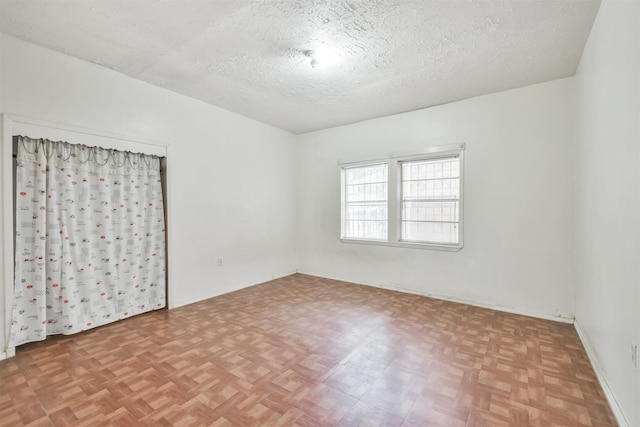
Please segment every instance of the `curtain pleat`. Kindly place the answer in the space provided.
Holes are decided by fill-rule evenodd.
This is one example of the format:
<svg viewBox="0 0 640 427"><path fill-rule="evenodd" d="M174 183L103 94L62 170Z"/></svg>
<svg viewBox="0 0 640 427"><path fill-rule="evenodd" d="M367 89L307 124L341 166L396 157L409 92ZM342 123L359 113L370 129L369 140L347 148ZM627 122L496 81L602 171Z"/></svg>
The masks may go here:
<svg viewBox="0 0 640 427"><path fill-rule="evenodd" d="M10 341L14 346L44 339L51 334L71 334L165 306L165 230L159 157L24 137L19 137L16 174L16 249L14 299Z"/></svg>

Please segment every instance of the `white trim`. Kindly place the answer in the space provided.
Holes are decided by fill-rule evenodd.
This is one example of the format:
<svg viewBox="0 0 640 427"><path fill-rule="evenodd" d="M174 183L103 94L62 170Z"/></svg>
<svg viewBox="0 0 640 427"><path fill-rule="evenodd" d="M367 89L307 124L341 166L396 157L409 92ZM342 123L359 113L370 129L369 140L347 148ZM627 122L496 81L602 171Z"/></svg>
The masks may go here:
<svg viewBox="0 0 640 427"><path fill-rule="evenodd" d="M345 169L343 166L340 170L340 236L344 236L345 232L345 222L343 218L344 213L346 206L346 199L344 193L344 189L346 184L345 173Z"/></svg>
<svg viewBox="0 0 640 427"><path fill-rule="evenodd" d="M395 245L397 244L401 246L405 243L400 241L401 233L402 204L401 199L402 189L400 159L394 158L388 164L388 176L389 180L388 185L388 201L392 203L388 203L388 235L387 242Z"/></svg>
<svg viewBox="0 0 640 427"><path fill-rule="evenodd" d="M348 169L370 166L389 165L389 159L377 159L375 160L368 160L357 162L346 163L340 165L340 170L344 171Z"/></svg>
<svg viewBox="0 0 640 427"><path fill-rule="evenodd" d="M165 225L167 232L165 248L166 254L168 273L167 278L168 284L167 291L168 303L167 308L171 309L175 307L171 304L178 298L177 286L170 285L178 282L174 280L175 268L171 266L172 261L175 257L172 256L172 242L176 242L178 240L176 234L176 227L172 226L169 221L173 216L173 205L165 201L166 210L165 215L167 222ZM167 161L165 165L166 188L165 193L167 197L167 200L171 200L170 194L173 194L172 188L173 178L173 170L170 166L169 160L173 155L175 151L175 146L167 146Z"/></svg>
<svg viewBox="0 0 640 427"><path fill-rule="evenodd" d="M425 155L440 153L444 156L457 153L458 152L466 149L466 143L458 143L456 144L438 145L426 147L418 150L395 152L364 158L341 160L338 161L338 165L341 166L353 165L354 166L381 163L386 162L390 159L408 160L414 158L420 158Z"/></svg>
<svg viewBox="0 0 640 427"><path fill-rule="evenodd" d="M457 252L464 248L464 187L465 183L464 170L466 143L432 146L409 152L398 152L372 158L353 161L337 161L340 172L340 232L339 239L341 243L372 245ZM459 216L458 227L458 242L454 244L404 241L400 239L401 215L402 204L401 195L401 183L400 163L424 160L425 161L452 157L457 157L460 163L458 212ZM345 237L345 209L346 205L345 170L354 168L381 165L386 164L388 168L387 177L388 190L387 203L387 223L388 231L386 239L368 239Z"/></svg>
<svg viewBox="0 0 640 427"><path fill-rule="evenodd" d="M338 160L338 165L343 168L371 165L379 164L383 163L387 163L389 159L393 158L392 153L388 153L390 154L365 157L360 157L357 159L342 160Z"/></svg>
<svg viewBox="0 0 640 427"><path fill-rule="evenodd" d="M494 304L482 303L466 299L427 292L394 286L378 285L368 285L374 287L423 296L440 300L457 303L509 313L519 315L558 322L569 324L573 324L573 318L566 318L568 317L550 315L531 310L521 309L502 306L498 304Z"/></svg>
<svg viewBox="0 0 640 427"><path fill-rule="evenodd" d="M12 134L12 124L10 119L3 114L2 127L2 141L0 166L2 183L2 231L1 254L2 258L1 267L0 286L2 290L0 294L0 305L3 309L3 315L0 319L0 330L3 340L1 350L4 357L13 357L15 353L15 348L9 346L10 327L12 312L14 250L13 241L14 229L13 224L14 220L13 195L13 172L12 153L13 149Z"/></svg>
<svg viewBox="0 0 640 427"><path fill-rule="evenodd" d="M630 427L630 425L627 421L621 408L617 401L613 392L606 379L604 372L599 363L594 350L589 341L586 333L576 318L574 321L574 326L586 352L598 380L601 386L616 420L620 427Z"/></svg>
<svg viewBox="0 0 640 427"><path fill-rule="evenodd" d="M464 304L476 307L483 308L529 317L568 324L574 324L574 318L557 315L551 315L533 310L518 308L507 307L495 304L482 303L466 299L438 294L434 294L429 292L406 288L388 285L360 282L356 282L350 279L346 279L299 271L300 274L360 285L389 290L410 294L456 303Z"/></svg>
<svg viewBox="0 0 640 427"><path fill-rule="evenodd" d="M346 198L346 180L345 176L347 170L366 167L385 166L387 169L387 182L386 182L389 193L386 200L388 212L387 215L387 223L388 231L386 239L382 240L382 239L377 240L375 239L367 240L371 244L376 244L376 242L385 243L389 242L390 240L392 230L390 229L391 225L391 213L389 209L391 197L391 191L389 179L390 174L393 167L392 162L385 160L378 160L374 162L363 162L346 164L339 167L340 171L340 198L341 202L340 213L340 239L347 239L356 242L361 240L355 239L345 238L345 211L347 203Z"/></svg>
<svg viewBox="0 0 640 427"><path fill-rule="evenodd" d="M457 252L462 249L462 245L451 245L431 243L413 243L401 241L369 240L364 239L348 238L343 237L339 239L342 243L371 245L419 249L436 250L453 252Z"/></svg>
<svg viewBox="0 0 640 427"><path fill-rule="evenodd" d="M170 144L146 139L57 123L11 114L3 113L2 118L2 130L0 170L0 177L2 184L2 228L1 255L3 259L0 265L0 307L4 307L4 316L0 316L0 332L4 339L4 348L0 348L0 360L15 356L15 348L8 348L9 340L13 293L14 248L13 243L13 171L12 157L13 149L13 135L20 135L28 136L32 138L44 138L52 140L63 140L68 142L132 152L137 152L166 157ZM170 199L170 187L167 182L167 199ZM167 159L167 174L170 170L169 163ZM169 267L169 276L173 269ZM167 255L170 250L167 244Z"/></svg>
<svg viewBox="0 0 640 427"><path fill-rule="evenodd" d="M297 270L295 271L276 276L272 276L271 279L262 280L249 282L248 284L241 285L233 289L227 290L204 297L198 297L192 298L175 303L171 304L171 299L169 309L173 309L186 306L204 301L209 299L214 298L234 292L251 287L259 285L275 280L293 275L298 274Z"/></svg>
<svg viewBox="0 0 640 427"><path fill-rule="evenodd" d="M9 120L12 135L21 135L33 138L44 138L57 141L62 140L71 143L80 144L124 151L130 151L163 157L167 156L167 147L171 144L130 136L62 124L5 113L3 116L4 120Z"/></svg>
<svg viewBox="0 0 640 427"><path fill-rule="evenodd" d="M449 157L458 154L466 149L466 143L462 143L460 144L454 144L443 146L434 146L423 149L410 152L403 152L393 153L392 158L401 161L408 161L416 159L418 160L422 159L426 156L430 159L435 159L439 157Z"/></svg>
<svg viewBox="0 0 640 427"><path fill-rule="evenodd" d="M9 348L5 351L0 352L0 361L3 360L14 357L15 355L15 347L11 347L13 348Z"/></svg>

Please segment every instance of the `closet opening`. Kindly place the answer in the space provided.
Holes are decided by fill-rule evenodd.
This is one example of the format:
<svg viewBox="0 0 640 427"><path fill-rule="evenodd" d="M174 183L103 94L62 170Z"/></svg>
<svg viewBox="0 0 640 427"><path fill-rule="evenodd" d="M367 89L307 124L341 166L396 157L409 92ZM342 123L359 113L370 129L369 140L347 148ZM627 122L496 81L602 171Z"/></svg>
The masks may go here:
<svg viewBox="0 0 640 427"><path fill-rule="evenodd" d="M9 347L44 339L49 335L77 333L143 313L168 308L167 157L16 135L12 135L13 232L13 301L4 306L11 311Z"/></svg>

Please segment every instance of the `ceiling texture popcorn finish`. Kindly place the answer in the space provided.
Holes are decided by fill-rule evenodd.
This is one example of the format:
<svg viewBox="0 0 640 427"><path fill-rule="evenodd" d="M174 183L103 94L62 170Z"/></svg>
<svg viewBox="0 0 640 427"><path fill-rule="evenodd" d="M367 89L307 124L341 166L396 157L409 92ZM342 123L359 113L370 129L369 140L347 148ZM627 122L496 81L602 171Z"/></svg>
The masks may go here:
<svg viewBox="0 0 640 427"><path fill-rule="evenodd" d="M124 74L296 133L301 133L432 106L489 93L574 75L600 3L592 0L567 1L491 0L470 1L390 0L217 0L213 1L175 0L77 0L0 0L0 28L3 33L119 71Z"/></svg>

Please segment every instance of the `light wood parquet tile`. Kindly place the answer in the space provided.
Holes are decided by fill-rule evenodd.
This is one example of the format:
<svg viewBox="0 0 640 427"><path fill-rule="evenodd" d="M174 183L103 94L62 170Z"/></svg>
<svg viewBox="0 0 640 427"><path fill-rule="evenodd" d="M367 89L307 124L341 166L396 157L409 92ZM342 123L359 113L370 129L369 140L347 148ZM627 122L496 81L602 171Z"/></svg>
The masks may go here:
<svg viewBox="0 0 640 427"><path fill-rule="evenodd" d="M337 426L459 427L502 426L613 426L617 425L573 326L413 295L297 274L177 309L152 312L73 336L59 336L18 348L17 357L0 362L0 424L8 426L280 426L284 427Z"/></svg>

